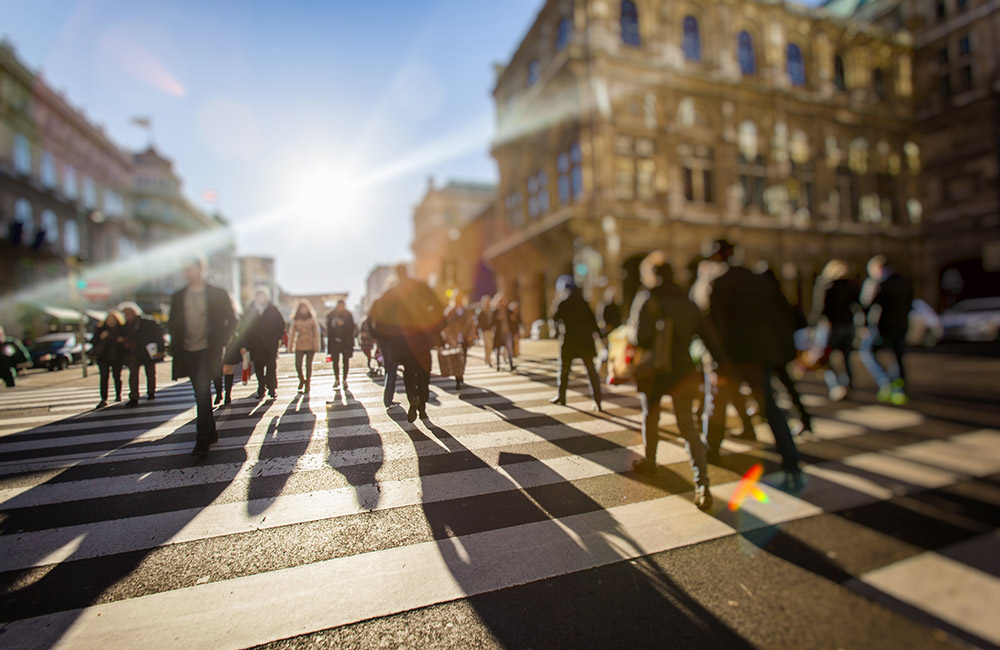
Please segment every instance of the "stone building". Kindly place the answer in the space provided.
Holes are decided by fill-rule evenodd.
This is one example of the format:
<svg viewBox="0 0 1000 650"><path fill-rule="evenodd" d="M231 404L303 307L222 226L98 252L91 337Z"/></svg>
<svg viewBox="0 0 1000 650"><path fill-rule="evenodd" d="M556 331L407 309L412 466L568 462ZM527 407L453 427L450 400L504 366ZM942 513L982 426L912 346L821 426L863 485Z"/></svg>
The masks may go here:
<svg viewBox="0 0 1000 650"><path fill-rule="evenodd" d="M913 35L915 140L922 160L920 191L925 247L923 262L924 294L943 307L965 298L1000 294L1000 4L994 0L833 0L825 6L828 11L895 30L904 29Z"/></svg>
<svg viewBox="0 0 1000 650"><path fill-rule="evenodd" d="M134 254L140 234L131 213L129 194L131 183L129 155L109 139L101 126L96 125L22 62L9 42L0 42L0 295L24 294L30 290L42 293L36 298L65 304L76 301L65 291L66 283L58 283L59 292L51 288L56 281Z"/></svg>
<svg viewBox="0 0 1000 650"><path fill-rule="evenodd" d="M638 260L651 249L664 249L681 278L705 240L724 236L744 246L749 260L770 263L792 299L807 302L815 274L830 257L845 257L859 273L872 253L884 252L913 274L918 274L920 205L917 196L920 155L912 136L912 45L908 34L789 3L641 0L548 0L496 81L497 133L491 149L500 171L496 231L484 254L502 290L520 299L526 323L546 315L558 274L573 272L593 297L605 283L634 293Z"/></svg>
<svg viewBox="0 0 1000 650"><path fill-rule="evenodd" d="M415 257L413 271L415 277L426 282L444 298L449 291L457 289L468 292L472 288L470 283L473 272L459 265L459 259L467 259L458 244L463 229L495 199L496 189L491 185L462 181L451 181L443 187L437 189L431 177L426 193L413 211L414 237L412 247Z"/></svg>

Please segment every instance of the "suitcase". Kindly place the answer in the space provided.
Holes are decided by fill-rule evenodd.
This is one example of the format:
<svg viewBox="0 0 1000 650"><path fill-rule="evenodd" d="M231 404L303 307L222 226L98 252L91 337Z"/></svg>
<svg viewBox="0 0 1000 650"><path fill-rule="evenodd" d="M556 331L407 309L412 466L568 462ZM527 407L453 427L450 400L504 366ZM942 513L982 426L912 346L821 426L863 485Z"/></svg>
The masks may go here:
<svg viewBox="0 0 1000 650"><path fill-rule="evenodd" d="M460 348L438 348L438 363L441 375L447 377L457 377L464 375L465 360L464 356Z"/></svg>

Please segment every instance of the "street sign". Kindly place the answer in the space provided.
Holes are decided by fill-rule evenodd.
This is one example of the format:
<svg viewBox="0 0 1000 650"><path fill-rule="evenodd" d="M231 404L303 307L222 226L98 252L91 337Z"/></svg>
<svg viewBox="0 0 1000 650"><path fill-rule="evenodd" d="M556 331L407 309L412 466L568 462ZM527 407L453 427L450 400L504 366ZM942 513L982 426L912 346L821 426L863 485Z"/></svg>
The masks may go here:
<svg viewBox="0 0 1000 650"><path fill-rule="evenodd" d="M100 280L89 280L82 292L83 297L90 302L107 301L111 296L111 288L109 284Z"/></svg>

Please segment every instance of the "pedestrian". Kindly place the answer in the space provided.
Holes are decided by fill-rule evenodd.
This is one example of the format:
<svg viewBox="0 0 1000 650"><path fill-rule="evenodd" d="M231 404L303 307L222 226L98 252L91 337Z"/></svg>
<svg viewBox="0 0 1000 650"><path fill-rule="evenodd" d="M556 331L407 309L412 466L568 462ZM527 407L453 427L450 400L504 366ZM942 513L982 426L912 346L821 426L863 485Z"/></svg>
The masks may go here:
<svg viewBox="0 0 1000 650"><path fill-rule="evenodd" d="M496 358L496 370L501 370L501 352L506 357L511 371L515 371L514 330L517 326L512 320L508 302L502 293L498 293L494 297L492 304L491 318L493 329L493 342Z"/></svg>
<svg viewBox="0 0 1000 650"><path fill-rule="evenodd" d="M327 315L326 324L327 331L328 353L331 357L333 367L334 379L333 389L337 389L341 386L340 371L342 360L343 372L343 386L346 390L350 362L354 349L354 341L357 331L353 317L347 308L345 300L339 300L333 310Z"/></svg>
<svg viewBox="0 0 1000 650"><path fill-rule="evenodd" d="M447 346L460 349L462 357L461 368L464 369L467 356L467 351L476 337L476 327L474 315L469 309L467 298L459 292L454 293L444 313L444 338ZM459 372L456 376L456 390L461 388L464 380L464 372Z"/></svg>
<svg viewBox="0 0 1000 650"><path fill-rule="evenodd" d="M582 360L589 378L594 411L602 411L601 383L593 362L596 354L595 337L599 337L600 332L594 312L584 298L581 289L575 285L572 276L564 275L557 278L556 289L559 301L554 309L552 320L559 329L560 349L560 373L557 395L550 400L553 404L566 405L566 396L572 362L576 359Z"/></svg>
<svg viewBox="0 0 1000 650"><path fill-rule="evenodd" d="M311 304L305 300L298 300L289 330L289 350L295 354L295 365L299 381L298 392L309 395L313 360L316 351L321 349L322 339L317 317ZM303 372L303 361L306 367Z"/></svg>
<svg viewBox="0 0 1000 650"><path fill-rule="evenodd" d="M375 354L375 340L370 317L366 315L362 319L358 328L359 332L358 337L359 346L366 359L366 364L368 371L368 376L372 377L376 376L376 371L372 365Z"/></svg>
<svg viewBox="0 0 1000 650"><path fill-rule="evenodd" d="M429 399L430 372L432 363L431 350L440 340L443 323L443 307L436 295L426 284L410 277L406 265L399 265L396 270L397 284L385 294L384 319L389 331L396 331L399 335L390 338L392 359L403 367L403 376L408 402L407 420L412 423L419 417L427 418L426 406Z"/></svg>
<svg viewBox="0 0 1000 650"><path fill-rule="evenodd" d="M17 369L19 365L28 363L31 355L19 339L7 336L4 328L0 325L0 377L8 388L13 388L16 384Z"/></svg>
<svg viewBox="0 0 1000 650"><path fill-rule="evenodd" d="M397 280L394 275L386 281L382 295L373 302L369 315L369 321L372 332L382 356L385 367L385 375L383 395L383 405L388 411L395 403L394 398L398 372L398 365L393 357L393 349L405 344L398 340L402 338L402 331L397 321L396 306L394 302L392 290L397 285Z"/></svg>
<svg viewBox="0 0 1000 650"><path fill-rule="evenodd" d="M669 395L672 401L678 428L691 462L695 491L694 503L702 510L709 510L713 503L707 470L709 449L693 403L701 397L701 387L712 382L705 380L712 370L707 367L697 368L689 353L693 341L699 339L707 348L716 363L724 362L725 356L711 325L698 308L674 281L673 271L663 252L655 251L644 258L640 265L640 279L643 287L637 294L632 304L629 322L635 333L634 346L649 352L649 362L636 379L642 410L642 432L646 456L635 463L632 468L641 474L657 475L656 453L659 439L659 424L662 396Z"/></svg>
<svg viewBox="0 0 1000 650"><path fill-rule="evenodd" d="M91 355L98 365L100 380L99 386L100 400L95 408L99 409L108 406L109 380L113 380L115 388L115 402L122 402L122 371L125 361L125 350L124 345L126 320L123 314L116 310L110 310L105 317L98 325L94 334L94 345L91 351Z"/></svg>
<svg viewBox="0 0 1000 650"><path fill-rule="evenodd" d="M224 348L221 371L222 386L214 379L216 394L215 405L221 404L225 407L231 405L235 371L237 367L241 368L241 378L242 376L243 354L244 347L241 341L244 333L247 320L241 313L239 306L235 301L231 299L231 305L235 318L240 322L231 335Z"/></svg>
<svg viewBox="0 0 1000 650"><path fill-rule="evenodd" d="M123 343L126 361L129 368L129 399L125 406L129 408L137 407L139 400L139 373L140 369L145 373L147 401L155 401L156 379L156 362L163 354L165 347L163 331L159 324L151 317L144 315L142 310L135 302L124 302L117 308L124 316L126 322L123 327Z"/></svg>
<svg viewBox="0 0 1000 650"><path fill-rule="evenodd" d="M722 350L728 362L719 367L720 378L735 382L746 381L757 399L772 431L785 475L784 484L787 489L798 490L802 485L799 457L785 414L778 406L772 378L777 378L781 369L794 357L794 343L787 331L787 318L791 308L776 283L755 273L739 264L733 245L724 238L712 243L709 257L710 261L721 266L721 273L711 282L709 300L709 318L720 336ZM726 405L719 403L718 408L706 403L705 413L709 416L707 438L710 460L716 460L725 433Z"/></svg>
<svg viewBox="0 0 1000 650"><path fill-rule="evenodd" d="M861 289L860 303L866 314L867 327L863 333L858 355L878 386L877 397L879 401L901 405L909 401L905 391L905 372L903 360L909 315L913 300L913 286L889 264L884 255L873 256L867 266L868 276ZM885 369L874 354L881 349L887 349L893 354L893 363Z"/></svg>
<svg viewBox="0 0 1000 650"><path fill-rule="evenodd" d="M509 319L511 327L511 339L512 343L511 348L513 352L513 357L519 356L520 348L520 342L522 334L523 326L521 318L520 305L518 301L513 300L508 303Z"/></svg>
<svg viewBox="0 0 1000 650"><path fill-rule="evenodd" d="M475 315L476 321L476 325L479 331L481 339L483 343L485 360L488 366L493 367L493 362L492 357L494 342L494 332L492 316L492 297L488 295L484 295L481 299Z"/></svg>
<svg viewBox="0 0 1000 650"><path fill-rule="evenodd" d="M257 381L256 396L258 400L263 399L266 393L271 400L276 398L277 381L276 368L278 349L285 333L285 320L278 308L271 302L270 290L262 286L256 289L254 301L245 311L247 324L242 336L242 344L241 353L249 352L254 368Z"/></svg>
<svg viewBox="0 0 1000 650"><path fill-rule="evenodd" d="M613 287L606 287L602 301L598 306L596 313L600 330L600 336L602 343L599 362L599 374L606 372L609 351L607 339L610 332L622 325L622 306L617 299L616 292Z"/></svg>
<svg viewBox="0 0 1000 650"><path fill-rule="evenodd" d="M203 257L198 256L188 262L183 270L187 285L172 296L169 326L172 350L174 380L189 376L196 402L196 443L191 455L205 457L211 445L218 441L218 436L212 410L211 381L223 360L223 350L237 325L231 297L225 290L205 282L206 263Z"/></svg>
<svg viewBox="0 0 1000 650"><path fill-rule="evenodd" d="M831 401L839 401L848 397L853 386L853 376L850 359L854 347L856 314L860 311L858 285L846 277L849 265L843 260L833 259L826 264L816 281L813 292L813 307L810 317L810 323L817 331L817 338L823 348L830 350L824 377ZM837 352L842 359L843 371L838 373L833 369L832 352Z"/></svg>

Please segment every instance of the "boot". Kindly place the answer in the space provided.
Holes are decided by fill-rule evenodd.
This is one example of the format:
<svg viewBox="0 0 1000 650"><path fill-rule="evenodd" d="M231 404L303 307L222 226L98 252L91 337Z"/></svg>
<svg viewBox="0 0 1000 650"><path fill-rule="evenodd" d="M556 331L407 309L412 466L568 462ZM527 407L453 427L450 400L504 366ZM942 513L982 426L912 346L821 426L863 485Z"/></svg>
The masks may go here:
<svg viewBox="0 0 1000 650"><path fill-rule="evenodd" d="M230 405L232 400L231 398L231 394L234 381L234 375L229 374L224 376L224 405Z"/></svg>

